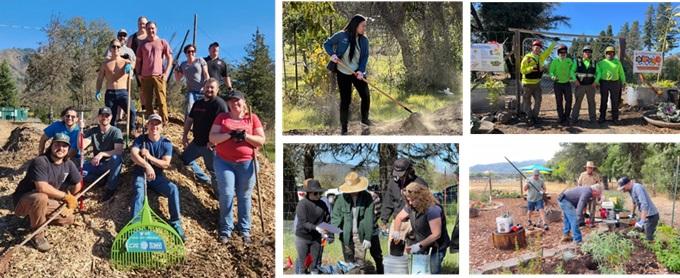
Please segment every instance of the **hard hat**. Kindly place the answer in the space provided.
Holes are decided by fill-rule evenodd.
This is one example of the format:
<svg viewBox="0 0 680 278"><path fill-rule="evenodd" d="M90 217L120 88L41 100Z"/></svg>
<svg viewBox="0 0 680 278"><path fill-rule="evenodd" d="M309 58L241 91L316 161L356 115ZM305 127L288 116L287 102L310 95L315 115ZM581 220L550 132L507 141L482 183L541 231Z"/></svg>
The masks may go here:
<svg viewBox="0 0 680 278"><path fill-rule="evenodd" d="M541 41L539 40L535 40L532 42L532 46L536 46L543 47L543 45Z"/></svg>
<svg viewBox="0 0 680 278"><path fill-rule="evenodd" d="M613 46L610 46L606 47L604 52L606 53L611 52L615 52L615 48Z"/></svg>
<svg viewBox="0 0 680 278"><path fill-rule="evenodd" d="M582 50L583 52L587 51L591 51L592 53L592 49L590 45L585 45L587 46L584 46Z"/></svg>
<svg viewBox="0 0 680 278"><path fill-rule="evenodd" d="M567 51L567 46L563 44L560 44L557 49L558 54L561 51Z"/></svg>

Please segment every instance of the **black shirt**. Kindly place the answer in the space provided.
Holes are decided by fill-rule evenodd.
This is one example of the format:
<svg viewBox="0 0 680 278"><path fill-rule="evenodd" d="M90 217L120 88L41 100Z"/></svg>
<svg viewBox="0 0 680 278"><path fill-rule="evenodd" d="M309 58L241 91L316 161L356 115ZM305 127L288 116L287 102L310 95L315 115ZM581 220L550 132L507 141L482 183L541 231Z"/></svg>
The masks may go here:
<svg viewBox="0 0 680 278"><path fill-rule="evenodd" d="M381 219L383 223L387 224L391 216L395 216L404 208L405 204L404 198L401 191L402 189L412 182L416 182L427 187L429 187L427 183L421 178L414 175L402 181L397 182L392 179L390 179L383 194L382 202Z"/></svg>
<svg viewBox="0 0 680 278"><path fill-rule="evenodd" d="M295 235L304 239L320 241L321 239L321 234L316 230L316 226L324 222L328 223L331 219L328 208L323 200L312 201L307 198L303 198L298 204L296 208L297 225L295 231Z"/></svg>
<svg viewBox="0 0 680 278"><path fill-rule="evenodd" d="M199 146L206 146L209 141L209 134L213 123L218 114L228 111L226 103L221 97L215 96L212 100L208 101L203 98L194 103L190 112L189 117L193 119L193 127L192 129L194 138L192 142Z"/></svg>
<svg viewBox="0 0 680 278"><path fill-rule="evenodd" d="M210 77L218 80L222 84L225 82L224 77L228 77L228 66L226 62L219 58L213 59L209 56L208 56L203 59L207 62L208 72Z"/></svg>
<svg viewBox="0 0 680 278"><path fill-rule="evenodd" d="M31 161L25 177L20 182L12 196L15 206L24 194L35 190L35 182L42 181L46 182L56 189L64 191L62 187L74 185L81 181L81 176L78 169L72 160L67 160L58 165L54 164L48 155L41 155Z"/></svg>

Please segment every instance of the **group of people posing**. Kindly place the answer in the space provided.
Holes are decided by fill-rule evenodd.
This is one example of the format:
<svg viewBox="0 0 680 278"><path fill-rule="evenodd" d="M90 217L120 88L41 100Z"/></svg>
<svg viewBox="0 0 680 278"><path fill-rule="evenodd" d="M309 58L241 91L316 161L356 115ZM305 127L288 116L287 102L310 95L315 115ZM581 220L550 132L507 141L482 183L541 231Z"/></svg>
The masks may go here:
<svg viewBox="0 0 680 278"><path fill-rule="evenodd" d="M614 124L619 124L619 109L621 102L621 95L626 83L625 73L620 60L615 57L615 49L612 45L605 48L605 59L598 61L593 60L592 55L593 51L590 46L583 46L582 51L582 56L571 59L567 57L568 47L562 44L557 47L558 57L552 60L548 68L545 68L545 60L549 57L557 42L553 42L543 51L543 43L540 39L532 42L532 51L525 55L521 62L522 85L524 91L522 99L522 108L527 117L528 124L533 125L541 123L539 115L541 107L542 95L541 81L544 73L548 72L551 79L554 83L554 87L559 123L568 126L578 123L581 104L585 96L588 103L588 112L590 124L594 124L596 120L601 124L605 123L608 104L609 99L611 103L611 119ZM596 118L595 93L598 86L600 94L599 118ZM572 108L572 96L576 97ZM533 109L531 103L533 97L534 103ZM572 91L573 84L576 91Z"/></svg>
<svg viewBox="0 0 680 278"><path fill-rule="evenodd" d="M329 224L341 230L339 237L345 262L357 264L359 268L365 267L365 255L369 252L376 264L376 273L384 274L383 259L379 236L381 229L386 228L392 219L390 227L390 254L401 257L404 253L430 255L430 273L440 273L443 259L451 240L447 231L445 210L435 198L425 181L416 175L409 159L399 159L394 162L392 174L393 178L385 187L381 199L378 192L368 190L368 179L355 172L348 173L343 184L338 187L341 194L333 199L321 197L324 190L319 181L314 179L306 179L301 190L307 193L298 203L296 208L295 235L295 245L298 256L295 268L297 274L310 273L319 273L324 244L332 244L335 240L335 234L328 230L324 224ZM402 246L400 254L394 246ZM308 265L304 264L308 257L312 258Z"/></svg>
<svg viewBox="0 0 680 278"><path fill-rule="evenodd" d="M106 80L105 106L98 110L97 125L86 130L84 121L73 107L63 109L60 120L46 127L39 143L38 156L30 162L26 175L21 181L13 195L16 216L28 216L31 229L36 229L46 222L48 216L64 201L67 207L53 223L67 225L74 222L73 213L79 203L75 197L83 188L83 182L90 183L107 173L105 189L101 201L111 201L120 185L119 177L123 167L123 156L130 155L132 163L127 170L132 174L134 194L131 204L131 218L137 218L143 204L145 187L167 197L170 215L169 223L186 242L186 236L181 223L180 188L166 177L163 172L172 166L173 143L162 133L168 122L165 85L173 63L169 44L157 36L156 23L147 21L144 16L138 19L139 30L126 41L127 33L123 28L110 43L106 58L99 71L96 98L99 99L102 82ZM265 142L263 125L247 104L243 93L232 89L225 62L218 58L219 43L210 44L210 56L205 59L195 57L195 47L191 44L183 49L188 59L177 68L177 79L184 77L187 83L186 113L181 143L183 150L181 157L183 164L195 174L196 180L210 186L216 193L220 208L218 238L221 243L228 244L234 230L239 232L244 243L250 243L251 195L256 177L256 152ZM147 116L141 133L136 131L135 106L130 107L128 137L134 140L127 153L123 133L116 125L118 107L126 110L130 99L130 79L133 73L141 80L140 100ZM47 251L51 247L42 231L33 238L33 244L39 251ZM234 226L233 213L234 197L238 198L238 228ZM196 161L199 157L203 158L208 174L203 171ZM159 114L154 113L152 101L155 97L159 105ZM222 84L228 92L224 98L218 96ZM86 159L85 150L92 147L92 156ZM189 131L194 139L189 141Z"/></svg>
<svg viewBox="0 0 680 278"><path fill-rule="evenodd" d="M585 171L580 174L575 187L566 189L558 195L557 200L562 211L563 233L562 242L574 242L579 245L582 241L582 234L579 228L587 225L594 228L595 223L594 219L596 208L603 200L604 188L602 179L597 171L597 167L594 162L588 161L584 167ZM659 212L643 185L623 175L617 182L618 190L629 193L633 205L630 217L635 220L635 227L643 231L647 240L653 240L655 231L659 221ZM530 220L533 212L539 211L545 229L549 228L545 217L543 194L547 190L538 170L534 170L533 176L528 179L524 187L527 191L528 211L528 226L536 225Z"/></svg>

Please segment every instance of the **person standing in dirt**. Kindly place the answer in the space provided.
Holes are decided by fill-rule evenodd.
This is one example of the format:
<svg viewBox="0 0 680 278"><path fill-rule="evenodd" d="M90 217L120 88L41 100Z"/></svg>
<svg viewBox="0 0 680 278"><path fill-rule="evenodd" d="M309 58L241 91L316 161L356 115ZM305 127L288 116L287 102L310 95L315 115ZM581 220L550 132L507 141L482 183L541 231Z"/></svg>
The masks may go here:
<svg viewBox="0 0 680 278"><path fill-rule="evenodd" d="M148 22L148 18L144 16L140 16L137 21L137 26L138 28L136 32L131 35L127 41L127 46L131 49L136 53L138 48L147 38L147 31L146 26Z"/></svg>
<svg viewBox="0 0 680 278"><path fill-rule="evenodd" d="M365 260L366 252L370 250L372 244L371 239L374 233L375 216L374 213L374 203L371 194L367 191L368 183L368 179L353 171L347 174L344 183L338 188L342 193L335 201L332 214L332 224L343 231L339 236L342 246L344 260L358 265L360 269L365 268Z"/></svg>
<svg viewBox="0 0 680 278"><path fill-rule="evenodd" d="M180 194L177 186L166 178L164 170L170 168L173 148L171 141L166 137L162 135L163 123L161 116L157 114L152 114L149 118L146 123L147 134L136 138L131 149L131 158L134 163L133 176L135 191L132 206L132 218L137 217L143 206L145 195L145 183L147 188L157 192L167 198L170 215L169 223L176 231L185 243L186 237L181 224L180 203Z"/></svg>
<svg viewBox="0 0 680 278"><path fill-rule="evenodd" d="M130 104L129 127L130 132L134 133L136 126L136 109L134 102L129 102L130 95L128 85L128 80L129 76L132 72L133 67L131 61L120 57L122 43L118 40L112 40L109 45L111 53L110 58L104 61L100 67L97 78L95 98L99 101L101 97L100 89L101 90L103 81L106 80L105 105L111 109L112 113L112 118L111 123L115 126L118 115L117 114L119 108L127 111L128 102ZM130 137L129 133L127 136Z"/></svg>
<svg viewBox="0 0 680 278"><path fill-rule="evenodd" d="M446 226L446 216L443 208L434 197L431 191L426 187L418 183L411 183L405 187L405 196L408 203L396 216L391 229L395 231L400 227L402 222L408 220L415 235L415 242L406 247L405 251L411 254L430 255L430 270L432 274L439 274L441 271L441 266L444 258L450 245L450 240ZM393 232L392 237L393 242L398 243L405 238L398 232Z"/></svg>
<svg viewBox="0 0 680 278"><path fill-rule="evenodd" d="M539 40L532 41L532 51L526 54L522 60L520 66L520 70L522 74L522 84L524 92L522 98L522 104L523 110L527 116L528 123L531 125L536 124L540 122L539 116L542 98L542 91L540 83L543 75L544 70L543 66L547 57L549 56L556 43L554 40L544 52L543 50L543 43ZM532 97L535 102L532 110L531 101Z"/></svg>
<svg viewBox="0 0 680 278"><path fill-rule="evenodd" d="M587 98L589 118L591 124L595 123L596 117L595 90L596 63L592 58L592 48L588 45L583 47L583 56L575 59L572 69L572 72L576 79L576 83L575 100L571 117L573 123L578 123L579 114L584 96Z"/></svg>
<svg viewBox="0 0 680 278"><path fill-rule="evenodd" d="M136 51L137 60L134 68L137 75L140 76L142 85L140 97L142 104L142 109L145 109L147 117L154 113L153 108L154 98L160 107L159 113L162 118L164 123L168 123L168 113L166 96L166 82L171 70L173 62L172 51L167 41L157 36L157 27L155 22L148 22L146 25L147 37L138 47ZM164 59L167 61L164 68Z"/></svg>
<svg viewBox="0 0 680 278"><path fill-rule="evenodd" d="M296 207L296 211L295 242L296 250L298 255L297 259L296 274L304 274L304 264L308 255L311 255L312 259L310 266L310 272L313 274L319 274L318 268L321 264L321 256L323 251L322 244L322 238L325 238L331 244L333 240L333 236L329 235L327 231L318 226L322 223L329 223L331 219L328 206L321 198L321 193L325 191L321 186L318 180L308 179L304 181L302 190L306 192L306 197L299 201Z"/></svg>
<svg viewBox="0 0 680 278"><path fill-rule="evenodd" d="M405 158L401 158L394 161L392 171L392 178L385 187L385 191L383 194L381 214L380 215L382 225L386 228L389 223L391 217L400 212L405 205L405 199L403 194L403 190L409 183L416 182L425 186L428 187L428 184L421 178L417 176L413 168L410 160Z"/></svg>
<svg viewBox="0 0 680 278"><path fill-rule="evenodd" d="M70 146L75 146L77 145L80 129L84 125L78 117L76 109L73 107L67 107L60 113L62 120L60 121L56 121L45 128L39 142L38 153L37 155L42 155L45 151L46 142L51 138L55 137L59 133L66 134L70 139ZM79 166L80 152L77 148L71 148L68 154L68 157L74 159Z"/></svg>
<svg viewBox="0 0 680 278"><path fill-rule="evenodd" d="M196 101L203 98L202 88L205 82L209 78L207 64L202 58L196 56L196 49L191 43L190 45L185 46L183 50L187 58L187 60L181 63L175 70L176 71L175 80L179 82L183 76L186 81L186 86L187 90L186 95L186 116L190 113L192 107Z"/></svg>
<svg viewBox="0 0 680 278"><path fill-rule="evenodd" d="M623 67L619 59L615 58L615 49L612 45L605 48L605 58L597 63L597 69L596 73L595 84L600 86L600 94L601 94L599 123L604 123L606 119L608 96L611 101L611 111L613 124L619 124L619 107L621 100L621 92L625 87L626 79Z"/></svg>
<svg viewBox="0 0 680 278"><path fill-rule="evenodd" d="M234 90L228 95L227 102L229 112L220 113L213 121L208 140L215 145L215 158L213 162L217 183L217 188L220 212L218 238L221 243L227 244L231 238L234 227L233 215L234 195L238 198L238 228L245 244L251 244L250 228L251 224L252 189L256 182L255 169L255 161L256 149L262 147L265 142L265 135L263 126L258 116L251 111L246 103L243 93Z"/></svg>
<svg viewBox="0 0 680 278"><path fill-rule="evenodd" d="M203 90L203 98L195 102L191 110L187 115L184 125L182 140L184 151L182 155L182 160L185 166L191 166L193 172L198 180L207 184L211 184L215 179L215 174L213 166L214 156L213 145L209 143L209 139L210 129L217 115L228 111L225 101L217 95L219 87L218 79L210 78L205 83ZM197 157L202 157L209 174L208 176L204 173L196 162ZM189 144L188 134L192 129L193 139Z"/></svg>
<svg viewBox="0 0 680 278"><path fill-rule="evenodd" d="M568 47L562 43L557 49L558 57L550 63L549 73L551 78L554 82L554 90L557 108L557 112L560 124L566 125L570 125L570 119L572 104L572 93L571 82L576 79L572 70L574 64L572 59L567 57Z"/></svg>
<svg viewBox="0 0 680 278"><path fill-rule="evenodd" d="M119 50L119 56L125 59L130 61L130 63L134 65L136 61L136 56L134 50L133 50L127 46L127 31L124 29L120 29L117 34L117 39L121 44L121 46ZM106 59L110 59L112 54L111 48L109 48L106 52L105 57Z"/></svg>
<svg viewBox="0 0 680 278"><path fill-rule="evenodd" d="M366 67L369 55L369 41L365 35L366 27L366 17L357 14L353 16L343 30L336 33L325 41L323 46L327 54L331 56L331 60L327 67L337 74L337 81L340 94L340 112L341 134L345 136L348 132L349 110L352 94L352 84L355 87L361 98L361 123L366 126L373 125L369 119L370 99L368 84L363 80L366 74Z"/></svg>
<svg viewBox="0 0 680 278"><path fill-rule="evenodd" d="M69 136L63 133L56 133L52 140L48 150L31 161L25 176L20 182L12 196L16 215L20 217L28 216L31 230L35 230L47 221L47 217L59 207L62 200L68 207L56 219L56 225L69 225L74 222L73 211L78 204L74 194L81 190L81 176L77 167L74 162L68 159L68 155L71 144ZM40 232L32 240L32 245L41 252L47 252L51 247L45 236L44 232Z"/></svg>
<svg viewBox="0 0 680 278"><path fill-rule="evenodd" d="M596 171L597 167L593 161L587 161L584 167L585 171L580 174L577 180L577 186L591 186L595 184L601 184L602 180L600 176ZM595 209L596 205L594 201L588 202L587 210L591 223L594 223ZM586 224L584 223L578 223L581 224Z"/></svg>
<svg viewBox="0 0 680 278"><path fill-rule="evenodd" d="M537 225L531 221L532 217L534 211L538 211L540 215L544 230L548 230L549 227L547 223L546 218L544 207L545 206L543 198L546 190L544 180L540 176L540 172L538 169L534 169L532 178L528 178L523 188L527 193L527 217L528 221L527 228Z"/></svg>
<svg viewBox="0 0 680 278"><path fill-rule="evenodd" d="M225 92L229 93L232 89L232 83L230 77L229 78L228 64L219 57L219 47L220 47L218 42L214 42L209 45L209 55L203 59L207 62L209 76L218 80L220 85L220 88L225 85Z"/></svg>
<svg viewBox="0 0 680 278"><path fill-rule="evenodd" d="M659 221L659 212L643 185L635 182L624 176L618 180L618 191L629 192L634 206L633 211L638 211L640 215L639 221L635 222L635 227L644 231L646 239L650 241L654 240L654 234Z"/></svg>
<svg viewBox="0 0 680 278"><path fill-rule="evenodd" d="M90 183L94 181L107 170L112 170L108 175L105 193L101 201L107 201L113 197L118 186L118 177L121 171L122 166L123 144L123 136L121 130L116 127L111 125L112 117L112 110L107 107L99 108L98 115L98 126L92 128L84 132L83 146L78 146L84 150L92 145L94 155L91 160L84 163L84 170L85 174L84 181Z"/></svg>
<svg viewBox="0 0 680 278"><path fill-rule="evenodd" d="M592 199L600 199L603 192L603 188L601 184L595 184L589 187L584 186L570 189L563 191L558 197L558 201L563 214L562 220L563 222L563 236L561 240L563 242L568 242L572 240L578 244L582 243L582 235L579 228L579 223L583 222L584 217L582 213L588 202ZM570 234L573 234L573 239Z"/></svg>

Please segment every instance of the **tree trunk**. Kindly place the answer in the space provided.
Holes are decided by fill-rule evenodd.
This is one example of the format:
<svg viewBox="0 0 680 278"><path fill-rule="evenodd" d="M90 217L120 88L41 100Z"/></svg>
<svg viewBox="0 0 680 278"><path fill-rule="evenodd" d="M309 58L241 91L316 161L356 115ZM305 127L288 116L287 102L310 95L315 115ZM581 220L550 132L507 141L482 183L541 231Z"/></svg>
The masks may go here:
<svg viewBox="0 0 680 278"><path fill-rule="evenodd" d="M405 22L406 13L404 7L404 3L391 2L376 2L377 9L384 19L389 31L396 39L400 47L403 61L406 72L406 76L413 76L413 70L417 69L416 60L410 44L409 38L405 31L402 29Z"/></svg>
<svg viewBox="0 0 680 278"><path fill-rule="evenodd" d="M396 159L398 154L396 144L378 144L379 162L379 170L380 182L382 185L382 191L385 191L387 185L392 178L392 168L393 164Z"/></svg>
<svg viewBox="0 0 680 278"><path fill-rule="evenodd" d="M316 145L312 144L305 144L304 147L303 169L304 177L305 179L314 178L314 161L316 157Z"/></svg>
<svg viewBox="0 0 680 278"><path fill-rule="evenodd" d="M283 163L284 171L283 175L284 195L284 219L290 220L294 218L295 210L297 203L297 194L295 168L295 164L291 161L292 151L290 147L284 147L284 154Z"/></svg>

